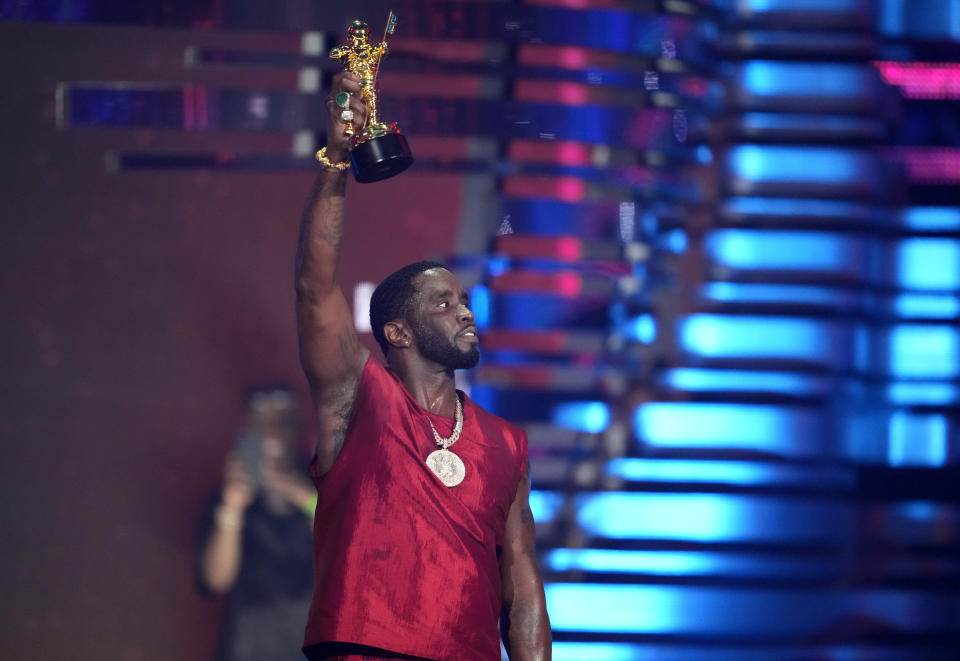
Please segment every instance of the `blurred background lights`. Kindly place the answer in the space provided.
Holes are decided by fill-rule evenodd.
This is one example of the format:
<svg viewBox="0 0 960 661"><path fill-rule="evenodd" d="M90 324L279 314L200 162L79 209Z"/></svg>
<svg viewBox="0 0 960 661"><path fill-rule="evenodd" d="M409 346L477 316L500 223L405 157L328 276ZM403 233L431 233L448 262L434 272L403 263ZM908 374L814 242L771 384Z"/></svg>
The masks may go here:
<svg viewBox="0 0 960 661"><path fill-rule="evenodd" d="M790 232L738 230L720 230L712 233L706 241L707 253L719 263L737 269L838 271L855 267L864 260L862 243L843 236L822 232Z"/></svg>
<svg viewBox="0 0 960 661"><path fill-rule="evenodd" d="M917 378L954 378L960 375L960 327L955 325L913 324L899 324L891 330L889 338L889 369L894 376Z"/></svg>
<svg viewBox="0 0 960 661"><path fill-rule="evenodd" d="M836 147L798 147L743 145L729 150L728 161L732 175L753 182L761 182L772 179L809 183L822 183L826 185L854 182L864 177L864 172L869 169L866 155L851 149Z"/></svg>
<svg viewBox="0 0 960 661"><path fill-rule="evenodd" d="M678 333L682 347L690 353L710 357L743 358L786 358L816 361L829 360L836 350L836 344L844 340L844 333L838 328L829 326L818 320L806 318L766 317L739 315L697 314L679 322Z"/></svg>
<svg viewBox="0 0 960 661"><path fill-rule="evenodd" d="M552 415L552 422L559 427L576 430L588 433L599 433L604 431L610 423L610 413L608 405L604 402L594 401L592 402L571 402L558 405L554 407Z"/></svg>
<svg viewBox="0 0 960 661"><path fill-rule="evenodd" d="M820 413L808 408L757 404L678 402L653 402L640 405L634 415L635 433L642 443L655 447L714 448L726 448L747 449L774 454L792 454L804 448L810 454L816 453L822 446L824 423Z"/></svg>

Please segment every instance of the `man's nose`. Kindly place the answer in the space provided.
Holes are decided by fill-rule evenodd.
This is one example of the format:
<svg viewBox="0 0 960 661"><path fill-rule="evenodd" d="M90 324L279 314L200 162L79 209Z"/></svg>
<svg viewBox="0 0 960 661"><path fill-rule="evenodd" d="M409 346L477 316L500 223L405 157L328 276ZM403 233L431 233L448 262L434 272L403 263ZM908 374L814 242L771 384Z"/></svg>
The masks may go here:
<svg viewBox="0 0 960 661"><path fill-rule="evenodd" d="M464 304L461 304L458 311L458 320L463 321L469 320L473 321L474 317L472 312L468 306Z"/></svg>

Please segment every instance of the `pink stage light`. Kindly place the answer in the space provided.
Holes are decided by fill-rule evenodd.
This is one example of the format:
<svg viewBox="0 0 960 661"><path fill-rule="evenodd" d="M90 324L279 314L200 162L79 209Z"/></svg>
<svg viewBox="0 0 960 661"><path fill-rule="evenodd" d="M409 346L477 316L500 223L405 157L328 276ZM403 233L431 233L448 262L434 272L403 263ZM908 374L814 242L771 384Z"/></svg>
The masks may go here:
<svg viewBox="0 0 960 661"><path fill-rule="evenodd" d="M583 180L573 177L560 177L557 182L556 187L556 195L561 201L574 203L582 201L586 195L586 184Z"/></svg>
<svg viewBox="0 0 960 661"><path fill-rule="evenodd" d="M552 293L567 298L574 298L580 296L584 290L584 281L582 276L578 273L570 271L556 272L547 272L527 270L523 271L514 270L506 273L491 280L491 290L499 292L518 291Z"/></svg>
<svg viewBox="0 0 960 661"><path fill-rule="evenodd" d="M568 297L576 297L581 293L583 286L583 279L579 274L570 272L564 272L556 275L555 279L556 291L563 296Z"/></svg>
<svg viewBox="0 0 960 661"><path fill-rule="evenodd" d="M554 46L539 44L523 44L518 47L517 54L517 60L520 65L558 67L574 70L583 70L589 68L617 68L623 65L622 57L615 53L585 48L570 46Z"/></svg>
<svg viewBox="0 0 960 661"><path fill-rule="evenodd" d="M580 106L590 104L609 104L615 96L609 88L591 87L577 83L527 80L517 82L515 90L515 98L520 101L528 101L548 103L559 103L570 106Z"/></svg>
<svg viewBox="0 0 960 661"><path fill-rule="evenodd" d="M518 175L507 177L504 181L504 194L511 197L528 198L550 198L573 203L582 201L586 197L587 191L587 184L582 180L572 177L551 177Z"/></svg>
<svg viewBox="0 0 960 661"><path fill-rule="evenodd" d="M564 165L579 166L588 165L591 161L589 150L585 145L579 143L564 141L557 144L557 162Z"/></svg>
<svg viewBox="0 0 960 661"><path fill-rule="evenodd" d="M568 236L547 237L541 236L506 235L498 239L496 243L496 252L509 257L522 258L529 258L546 257L569 262L577 262L584 258L584 247L582 241L576 237Z"/></svg>
<svg viewBox="0 0 960 661"><path fill-rule="evenodd" d="M592 148L584 144L570 141L530 140L512 140L508 147L509 158L516 161L558 164L573 166L589 166L592 162Z"/></svg>
<svg viewBox="0 0 960 661"><path fill-rule="evenodd" d="M953 63L906 62L886 61L875 61L874 64L886 83L900 87L902 94L908 98L923 99L960 99L960 64Z"/></svg>
<svg viewBox="0 0 960 661"><path fill-rule="evenodd" d="M910 181L917 183L940 184L955 184L960 183L960 149L954 148L921 148L913 147L896 150L896 155L905 165Z"/></svg>
<svg viewBox="0 0 960 661"><path fill-rule="evenodd" d="M556 254L559 259L566 261L579 261L583 255L582 244L580 240L572 237L561 237L556 240Z"/></svg>
<svg viewBox="0 0 960 661"><path fill-rule="evenodd" d="M613 9L619 5L613 0L527 0L527 4L545 6L584 10L587 9Z"/></svg>

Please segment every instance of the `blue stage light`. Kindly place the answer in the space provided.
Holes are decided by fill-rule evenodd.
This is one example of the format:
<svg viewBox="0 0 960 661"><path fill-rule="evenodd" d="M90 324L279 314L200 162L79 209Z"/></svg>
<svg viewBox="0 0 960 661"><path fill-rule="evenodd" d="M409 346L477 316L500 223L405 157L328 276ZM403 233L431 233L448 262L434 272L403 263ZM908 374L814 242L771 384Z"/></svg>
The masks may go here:
<svg viewBox="0 0 960 661"><path fill-rule="evenodd" d="M960 229L960 208L950 207L914 207L903 210L902 222L910 229L925 231L955 231Z"/></svg>
<svg viewBox="0 0 960 661"><path fill-rule="evenodd" d="M830 218L845 218L870 221L876 213L874 209L861 203L838 200L828 200L812 198L803 199L756 197L730 197L724 203L724 210L729 213L741 215Z"/></svg>
<svg viewBox="0 0 960 661"><path fill-rule="evenodd" d="M595 401L584 401L582 402L569 402L556 405L552 412L552 423L559 427L590 433L601 433L609 426L611 417L608 405L603 402Z"/></svg>
<svg viewBox="0 0 960 661"><path fill-rule="evenodd" d="M790 456L816 456L827 451L826 424L819 409L755 404L682 402L651 402L639 406L634 415L634 430L640 441L648 446L668 448L744 449Z"/></svg>
<svg viewBox="0 0 960 661"><path fill-rule="evenodd" d="M827 287L808 285L726 282L725 282L707 282L702 289L704 297L717 301L728 302L786 304L853 307L858 299L857 294L846 290Z"/></svg>
<svg viewBox="0 0 960 661"><path fill-rule="evenodd" d="M616 324L616 332L624 337L637 342L648 344L654 341L656 337L656 323L654 317L649 314L642 314L637 316L626 318Z"/></svg>
<svg viewBox="0 0 960 661"><path fill-rule="evenodd" d="M960 241L952 238L913 238L903 240L898 247L898 280L901 287L909 289L924 289L955 290L960 289Z"/></svg>
<svg viewBox="0 0 960 661"><path fill-rule="evenodd" d="M893 508L896 515L909 520L922 523L934 521L938 518L944 518L949 517L951 513L955 516L958 512L957 508L952 508L947 504L930 501L913 500L896 503Z"/></svg>
<svg viewBox="0 0 960 661"><path fill-rule="evenodd" d="M470 306L476 323L479 329L484 329L489 326L490 316L490 294L489 290L485 285L477 284L471 289L470 296Z"/></svg>
<svg viewBox="0 0 960 661"><path fill-rule="evenodd" d="M678 337L683 350L692 354L713 358L762 358L789 359L829 363L838 365L850 348L852 340L852 330L815 319L804 318L707 314L695 314L679 322Z"/></svg>
<svg viewBox="0 0 960 661"><path fill-rule="evenodd" d="M714 586L554 583L545 587L552 627L557 631L650 634L737 638L775 636L781 640L815 637L838 623L857 620L885 622L899 631L918 636L944 636L955 630L956 596L947 592L940 593L920 592L894 588L822 588ZM797 654L788 654L777 658L793 658ZM703 655L693 655L685 658L702 659ZM729 658L743 658L742 652Z"/></svg>
<svg viewBox="0 0 960 661"><path fill-rule="evenodd" d="M884 37L910 38L920 41L960 40L960 1L956 0L882 0L879 4L881 9L880 24Z"/></svg>
<svg viewBox="0 0 960 661"><path fill-rule="evenodd" d="M887 397L891 403L901 405L915 405L944 406L956 404L960 401L960 389L957 385L950 383L926 382L898 382L887 386Z"/></svg>
<svg viewBox="0 0 960 661"><path fill-rule="evenodd" d="M712 576L732 578L822 578L840 573L842 563L838 560L812 561L809 557L797 556L766 555L753 552L686 550L682 551L601 549L595 548L583 548L579 549L559 548L546 553L544 562L548 570L556 572L581 571L599 574L634 574L677 577L682 576Z"/></svg>
<svg viewBox="0 0 960 661"><path fill-rule="evenodd" d="M680 603L672 603L671 590L658 586L601 585L567 583L561 584L556 583L545 586L548 610L553 628L557 630L608 632L666 632L674 629L683 616L678 610Z"/></svg>
<svg viewBox="0 0 960 661"><path fill-rule="evenodd" d="M943 414L920 414L897 410L890 418L888 448L888 463L892 466L907 466L940 467L945 464L948 453L948 422Z"/></svg>
<svg viewBox="0 0 960 661"><path fill-rule="evenodd" d="M811 499L807 500L748 495L681 493L601 492L580 494L574 498L578 509L577 520L587 535L613 539L664 540L704 543L737 542L764 543L835 543L848 534L853 512L852 506L825 500Z"/></svg>
<svg viewBox="0 0 960 661"><path fill-rule="evenodd" d="M536 490L531 490L529 498L529 504L536 523L550 523L556 516L563 504L563 496L556 492Z"/></svg>
<svg viewBox="0 0 960 661"><path fill-rule="evenodd" d="M893 327L889 337L889 370L895 377L925 379L954 378L960 375L960 329L953 325L915 324L904 324Z"/></svg>
<svg viewBox="0 0 960 661"><path fill-rule="evenodd" d="M557 641L552 644L552 661L646 661L652 657L637 645L622 643L588 643Z"/></svg>
<svg viewBox="0 0 960 661"><path fill-rule="evenodd" d="M740 392L775 392L795 396L812 396L824 393L829 387L829 381L821 376L789 372L767 372L740 370L727 370L696 368L674 368L666 371L663 377L664 383L672 388L694 392L711 391Z"/></svg>
<svg viewBox="0 0 960 661"><path fill-rule="evenodd" d="M960 315L960 297L948 295L926 294L903 294L895 297L893 304L894 310L899 317L909 319L952 319Z"/></svg>
<svg viewBox="0 0 960 661"><path fill-rule="evenodd" d="M667 234L666 241L667 246L670 251L676 254L684 253L688 244L687 236L684 230L680 229L674 229Z"/></svg>
<svg viewBox="0 0 960 661"><path fill-rule="evenodd" d="M862 5L861 0L740 0L738 7L741 12L763 13L770 12L830 12L840 14L844 14L860 10Z"/></svg>
<svg viewBox="0 0 960 661"><path fill-rule="evenodd" d="M815 468L784 463L726 460L651 459L634 457L622 457L613 459L608 463L606 471L609 475L631 481L727 484L743 486L824 486L845 488L853 486L852 472L836 467Z"/></svg>
<svg viewBox="0 0 960 661"><path fill-rule="evenodd" d="M870 126L870 121L863 118L843 115L826 115L751 112L743 114L740 121L745 128L757 130L805 131L812 130L821 131L830 130L838 132L855 132L866 126Z"/></svg>
<svg viewBox="0 0 960 661"><path fill-rule="evenodd" d="M745 63L742 69L742 84L749 93L760 96L775 97L781 96L796 97L835 97L856 98L863 95L868 89L871 71L862 65L839 63L829 63L781 62L756 60Z"/></svg>
<svg viewBox="0 0 960 661"><path fill-rule="evenodd" d="M846 271L865 268L866 244L863 240L828 232L753 230L727 229L714 231L706 237L705 245L708 256L720 264L734 269L757 270Z"/></svg>
<svg viewBox="0 0 960 661"><path fill-rule="evenodd" d="M717 564L707 556L716 555L699 552L634 551L606 549L581 549L557 548L549 552L545 559L547 567L553 571L584 571L598 573L634 573L660 575L683 575L711 573Z"/></svg>
<svg viewBox="0 0 960 661"><path fill-rule="evenodd" d="M488 261L488 269L491 276L499 276L506 272L510 266L510 258L500 255L492 255Z"/></svg>
<svg viewBox="0 0 960 661"><path fill-rule="evenodd" d="M828 186L856 183L872 172L875 165L865 154L852 149L837 147L798 147L742 145L728 151L728 167L734 177L753 182L792 182L808 184L820 184Z"/></svg>
<svg viewBox="0 0 960 661"><path fill-rule="evenodd" d="M713 154L711 149L706 145L700 145L695 149L696 157L698 162L702 164L710 164L713 160Z"/></svg>

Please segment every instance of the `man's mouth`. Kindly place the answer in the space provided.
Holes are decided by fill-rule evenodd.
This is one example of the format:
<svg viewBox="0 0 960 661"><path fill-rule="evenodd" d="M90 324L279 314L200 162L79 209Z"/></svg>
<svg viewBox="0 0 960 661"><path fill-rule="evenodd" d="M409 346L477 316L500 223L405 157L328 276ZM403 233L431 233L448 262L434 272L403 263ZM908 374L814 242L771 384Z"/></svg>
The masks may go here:
<svg viewBox="0 0 960 661"><path fill-rule="evenodd" d="M458 334L458 337L467 337L476 338L478 337L478 333L476 328L469 328Z"/></svg>

